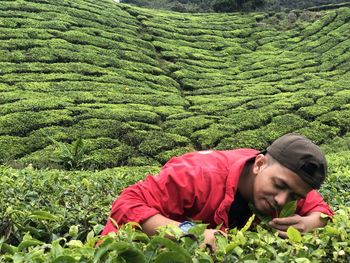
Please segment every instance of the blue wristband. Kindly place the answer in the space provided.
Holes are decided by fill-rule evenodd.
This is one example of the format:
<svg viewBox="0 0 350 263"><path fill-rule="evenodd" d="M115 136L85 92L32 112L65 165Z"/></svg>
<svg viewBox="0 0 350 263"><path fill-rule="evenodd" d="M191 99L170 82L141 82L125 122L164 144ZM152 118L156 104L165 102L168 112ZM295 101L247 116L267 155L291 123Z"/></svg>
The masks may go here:
<svg viewBox="0 0 350 263"><path fill-rule="evenodd" d="M187 234L189 229L193 227L194 225L195 227L195 223L194 223L190 221L185 221L181 223L180 223L178 227L182 230L183 233Z"/></svg>

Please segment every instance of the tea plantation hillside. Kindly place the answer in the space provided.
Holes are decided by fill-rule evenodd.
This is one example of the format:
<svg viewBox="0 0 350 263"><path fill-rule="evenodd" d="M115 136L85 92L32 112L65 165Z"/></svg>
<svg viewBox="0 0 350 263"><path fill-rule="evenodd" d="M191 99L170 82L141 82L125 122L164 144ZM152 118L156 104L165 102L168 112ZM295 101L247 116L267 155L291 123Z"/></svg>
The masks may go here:
<svg viewBox="0 0 350 263"><path fill-rule="evenodd" d="M288 13L183 14L137 8L110 0L0 0L0 262L263 262L350 262L350 245L350 96L350 7L344 7L320 11L295 11ZM279 136L292 131L304 134L322 146L329 160L329 177L320 191L335 211L335 215L326 227L303 235L292 229L287 239L280 238L263 223L251 231L248 225L241 230L232 229L226 238L219 238L217 252L200 246L205 226L197 225L192 236L183 236L174 229L163 229L155 237L148 237L130 225L122 227L116 236L105 237L103 245L96 247L101 229L106 221L111 203L125 187L144 178L149 173L155 174L170 157L193 150L250 147L262 149ZM164 237L173 234L173 241Z"/></svg>
<svg viewBox="0 0 350 263"><path fill-rule="evenodd" d="M172 156L189 151L211 148L224 149L239 147L255 147L261 149L283 133L294 131L304 134L332 151L335 138L337 147L347 147L350 115L349 64L350 28L349 24L350 8L345 7L321 12L300 11L272 14L259 13L239 14L184 14L153 11L116 3L112 1L17 0L0 2L0 163L21 167L31 164L35 167L58 167L63 158L62 149L77 145L84 150L71 167L100 169L119 166L161 165Z"/></svg>

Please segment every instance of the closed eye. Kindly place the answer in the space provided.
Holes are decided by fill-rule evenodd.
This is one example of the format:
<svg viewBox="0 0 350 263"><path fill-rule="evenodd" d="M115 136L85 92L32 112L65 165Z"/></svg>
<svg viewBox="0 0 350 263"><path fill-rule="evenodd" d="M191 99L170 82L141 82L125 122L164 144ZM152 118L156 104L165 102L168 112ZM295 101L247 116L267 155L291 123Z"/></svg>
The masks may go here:
<svg viewBox="0 0 350 263"><path fill-rule="evenodd" d="M279 184L275 184L275 187L282 190L286 189L286 186L284 185Z"/></svg>

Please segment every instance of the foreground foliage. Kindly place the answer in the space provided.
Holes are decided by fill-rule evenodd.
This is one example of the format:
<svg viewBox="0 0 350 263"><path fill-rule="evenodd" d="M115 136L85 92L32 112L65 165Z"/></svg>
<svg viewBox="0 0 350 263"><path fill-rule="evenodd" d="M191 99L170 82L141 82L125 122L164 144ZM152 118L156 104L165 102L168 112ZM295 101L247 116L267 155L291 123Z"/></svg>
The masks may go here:
<svg viewBox="0 0 350 263"><path fill-rule="evenodd" d="M332 222L322 229L303 235L291 227L288 231L288 239L280 239L277 234L258 226L255 231L248 231L249 225L240 230L234 229L230 230L227 237L217 236L217 251L212 251L209 247L200 246L204 239L203 234L206 225L198 225L190 230L188 235L182 235L180 230L173 228L162 228L157 235L149 238L139 230L135 230L133 224L128 224L119 229L119 232L102 238L102 245L96 247L97 243L101 238L96 235L96 231L90 231L83 242L76 239L79 230L78 226L72 226L67 236L55 239L50 243L45 243L32 237L30 234L26 234L19 246L12 246L4 243L4 239L0 240L0 247L3 254L0 259L5 262L145 262L271 262L324 262L350 262L350 249L349 245L350 239L350 208L345 208L337 210ZM167 237L173 236L172 241Z"/></svg>
<svg viewBox="0 0 350 263"><path fill-rule="evenodd" d="M122 227L116 236L105 237L105 243L96 249L95 244L100 239L99 234L106 221L112 202L125 187L144 178L149 173L156 174L160 167L127 167L110 169L98 172L82 171L36 170L30 167L22 170L16 170L4 166L0 167L0 245L2 253L0 261L11 262L125 262L170 262L229 262L249 262L254 259L260 262L348 262L350 253L349 249L350 239L350 195L347 190L350 186L350 168L349 151L328 155L330 174L322 188L321 192L336 214L330 223L324 228L302 236L296 231L290 230L289 239L281 239L262 224L248 230L248 226L242 230L232 229L226 239L218 235L218 250L214 252L207 248L200 246L205 225L198 226L191 235L182 237L176 229L162 229L157 236L150 238L143 234L132 224ZM163 237L172 233L176 239L168 240Z"/></svg>

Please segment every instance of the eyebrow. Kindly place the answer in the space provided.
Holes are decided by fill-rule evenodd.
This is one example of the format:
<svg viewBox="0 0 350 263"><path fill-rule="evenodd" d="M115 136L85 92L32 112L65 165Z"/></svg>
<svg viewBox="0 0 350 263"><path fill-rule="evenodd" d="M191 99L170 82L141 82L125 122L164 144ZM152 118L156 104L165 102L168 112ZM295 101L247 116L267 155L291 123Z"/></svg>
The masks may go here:
<svg viewBox="0 0 350 263"><path fill-rule="evenodd" d="M280 183L285 187L289 189L290 190L292 190L290 186L282 179L278 178L276 178L279 182ZM306 195L299 193L293 191L293 192L295 195L304 199L306 198Z"/></svg>

